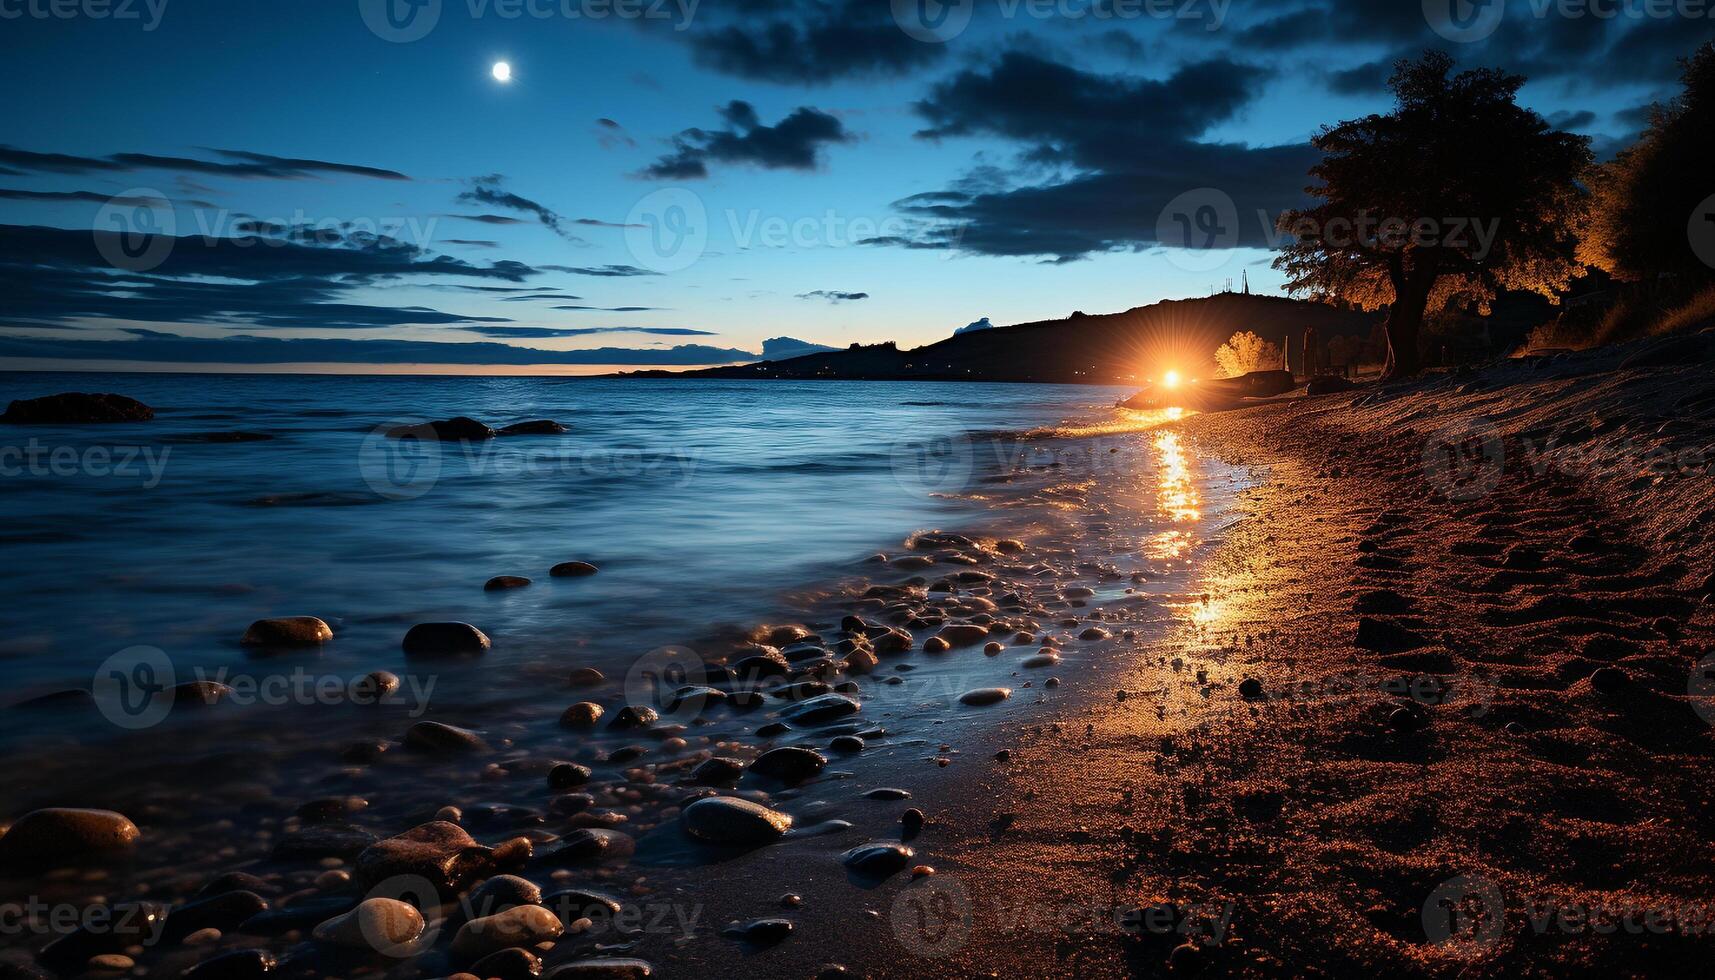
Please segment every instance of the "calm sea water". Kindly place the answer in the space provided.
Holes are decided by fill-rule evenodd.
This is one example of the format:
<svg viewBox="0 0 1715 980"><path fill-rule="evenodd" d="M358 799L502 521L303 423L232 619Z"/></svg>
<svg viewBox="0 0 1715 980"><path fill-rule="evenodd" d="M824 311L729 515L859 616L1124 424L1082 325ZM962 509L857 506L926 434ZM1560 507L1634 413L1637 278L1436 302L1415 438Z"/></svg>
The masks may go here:
<svg viewBox="0 0 1715 980"><path fill-rule="evenodd" d="M1000 384L156 375L0 374L0 402L70 390L120 392L154 406L158 419L144 425L0 427L0 595L0 677L11 701L50 690L85 687L106 658L138 644L163 650L183 679L195 670L242 669L250 656L237 641L254 618L301 613L333 623L339 639L314 658L316 671L333 674L404 668L399 639L413 622L471 621L494 638L494 651L446 696L480 702L563 677L566 664L623 662L660 643L680 642L713 623L753 624L778 605L784 591L827 580L917 528L960 525L982 507L958 492L980 479L985 461L958 437L970 430L1022 430L1102 417L1122 391L1098 387ZM510 438L476 445L402 446L377 434L390 424L457 415L499 424L549 417L570 426L570 435ZM590 579L550 579L549 567L572 558L595 562L603 571ZM485 593L483 582L499 573L531 577L529 589ZM209 433L270 435L266 441L206 441Z"/></svg>

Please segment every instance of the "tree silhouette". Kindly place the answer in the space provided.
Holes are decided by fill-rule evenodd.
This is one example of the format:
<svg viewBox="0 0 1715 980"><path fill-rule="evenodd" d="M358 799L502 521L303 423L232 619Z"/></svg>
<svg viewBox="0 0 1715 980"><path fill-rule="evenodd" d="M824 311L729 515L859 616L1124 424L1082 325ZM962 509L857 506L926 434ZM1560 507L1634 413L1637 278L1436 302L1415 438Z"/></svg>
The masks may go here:
<svg viewBox="0 0 1715 980"><path fill-rule="evenodd" d="M1637 143L1600 168L1594 182L1595 199L1589 226L1579 251L1582 260L1625 280L1651 279L1666 275L1707 282L1715 273L1692 249L1698 235L1715 242L1715 228L1702 204L1715 190L1715 42L1706 42L1682 64L1683 92L1669 104L1653 106L1652 121Z"/></svg>
<svg viewBox="0 0 1715 980"><path fill-rule="evenodd" d="M1487 68L1450 75L1454 61L1444 52L1429 52L1416 62L1400 60L1389 83L1397 99L1394 110L1323 128L1312 142L1325 156L1309 173L1318 182L1306 190L1322 203L1282 214L1278 228L1294 238L1274 263L1287 274L1289 290L1322 299L1342 299L1373 310L1387 305L1388 362L1384 378L1409 377L1420 369L1418 338L1425 315L1458 301L1485 312L1499 289L1530 290L1554 299L1580 268L1574 261L1577 233L1588 198L1578 181L1592 165L1587 138L1553 130L1540 116L1514 102L1524 78Z"/></svg>

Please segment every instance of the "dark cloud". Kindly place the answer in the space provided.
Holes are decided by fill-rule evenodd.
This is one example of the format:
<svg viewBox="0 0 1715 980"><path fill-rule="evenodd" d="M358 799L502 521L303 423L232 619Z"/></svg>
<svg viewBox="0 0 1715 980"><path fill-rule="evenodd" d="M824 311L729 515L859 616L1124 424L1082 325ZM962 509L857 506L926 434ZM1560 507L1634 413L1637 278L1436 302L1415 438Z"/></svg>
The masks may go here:
<svg viewBox="0 0 1715 980"><path fill-rule="evenodd" d="M547 271L555 271L569 274L596 277L623 277L656 276L662 273L634 266L620 264L589 267L578 267L559 265L543 265L538 268Z"/></svg>
<svg viewBox="0 0 1715 980"><path fill-rule="evenodd" d="M557 212L539 203L503 189L504 177L496 174L471 179L471 188L458 196L459 203L476 204L513 210L534 215L540 223L569 241L580 244L584 241L566 228L567 220Z"/></svg>
<svg viewBox="0 0 1715 980"><path fill-rule="evenodd" d="M661 308L638 306L612 307L603 307L572 305L553 306L553 310L566 311L622 312L636 312L655 311Z"/></svg>
<svg viewBox="0 0 1715 980"><path fill-rule="evenodd" d="M515 217L492 214L466 214L450 213L441 215L444 217L493 225L517 225L528 224L525 220Z"/></svg>
<svg viewBox="0 0 1715 980"><path fill-rule="evenodd" d="M644 176L659 179L694 179L708 176L707 162L746 163L769 169L814 170L820 163L820 152L825 145L850 142L853 138L838 118L809 107L798 108L774 126L763 125L750 103L735 100L719 110L729 127L721 130L687 129L673 139L675 150L644 170Z"/></svg>
<svg viewBox="0 0 1715 980"><path fill-rule="evenodd" d="M872 238L863 244L1012 256L1044 256L1063 262L1099 252L1155 247L1157 224L1164 208L1180 194L1210 187L1233 200L1238 244L1259 246L1271 240L1273 215L1301 202L1307 169L1319 157L1308 144L1264 147L1204 142L1205 131L1234 117L1255 96L1268 72L1223 58L1184 65L1164 80L1094 74L1016 50L1002 56L991 70L966 70L937 85L916 107L929 125L919 134L928 139L997 135L1019 144L1022 167L1015 173L980 167L947 189L912 195L894 206L914 222L910 234Z"/></svg>
<svg viewBox="0 0 1715 980"><path fill-rule="evenodd" d="M558 365L628 365L685 366L755 361L759 355L742 350L691 344L664 348L603 348L569 351L535 349L494 342L468 343L335 338L327 339L278 338L241 335L213 339L188 337L133 328L130 340L88 340L0 335L0 358L44 358L62 360L112 360L158 363L237 364L328 363L361 364Z"/></svg>
<svg viewBox="0 0 1715 980"><path fill-rule="evenodd" d="M704 10L708 19L724 15L738 22L697 29L685 33L698 64L738 77L781 83L825 83L839 78L898 75L933 64L946 56L946 45L925 43L910 37L893 17L889 2L873 0L737 0Z"/></svg>
<svg viewBox="0 0 1715 980"><path fill-rule="evenodd" d="M521 339L585 336L589 335L626 333L661 336L716 336L715 332L688 328L608 327L584 328L561 328L510 326L471 326L464 329L487 336L503 339L509 337Z"/></svg>
<svg viewBox="0 0 1715 980"><path fill-rule="evenodd" d="M112 195L87 191L36 191L16 189L0 189L0 200L11 200L32 202L59 203L71 202L134 207L170 207L174 202L162 197L126 195ZM184 200L177 202L186 206L213 209L219 206L209 202L198 200Z"/></svg>
<svg viewBox="0 0 1715 980"><path fill-rule="evenodd" d="M870 294L866 292L853 292L830 290L816 290L796 295L800 299L822 299L832 303L863 300L869 298Z"/></svg>
<svg viewBox="0 0 1715 980"><path fill-rule="evenodd" d="M462 239L443 239L448 244L458 245L470 247L491 248L496 248L500 247L498 242L490 240Z"/></svg>
<svg viewBox="0 0 1715 980"><path fill-rule="evenodd" d="M345 295L354 288L436 277L469 278L520 282L537 271L513 260L480 265L441 255L383 236L318 229L314 240L277 237L127 236L114 232L0 224L0 294L8 298L0 314L13 324L51 324L86 318L173 323L243 324L248 326L353 329L412 324L505 323L505 318L463 316L423 307L374 307L343 302ZM160 264L139 273L112 267L106 256L139 253L153 242L169 246Z"/></svg>
<svg viewBox="0 0 1715 980"><path fill-rule="evenodd" d="M598 144L604 149L629 148L635 148L637 144L636 140L631 137L619 123L612 119L603 117L596 120L596 132Z"/></svg>
<svg viewBox="0 0 1715 980"><path fill-rule="evenodd" d="M215 161L140 153L119 153L100 158L30 151L0 144L0 165L32 173L84 174L102 172L131 172L145 170L158 170L252 179L302 179L330 175L348 175L390 180L410 180L406 175L392 170L324 161L281 157L244 151L210 150L225 161Z"/></svg>
<svg viewBox="0 0 1715 980"><path fill-rule="evenodd" d="M646 228L646 225L620 223L585 217L576 219L573 223L580 225L618 229Z"/></svg>
<svg viewBox="0 0 1715 980"><path fill-rule="evenodd" d="M1255 96L1268 71L1221 58L1186 65L1164 80L1090 73L1036 55L1015 51L1004 54L990 71L966 70L939 84L914 108L930 124L917 135L931 140L954 136L995 135L1027 143L1030 160L1047 163L1067 163L1084 168L1126 167L1140 155L1161 156L1165 147L1191 138L1230 118Z"/></svg>
<svg viewBox="0 0 1715 980"><path fill-rule="evenodd" d="M1361 64L1350 68L1332 71L1328 76L1328 86L1334 93L1349 95L1376 95L1386 91L1387 82L1392 73L1393 65L1384 59Z"/></svg>

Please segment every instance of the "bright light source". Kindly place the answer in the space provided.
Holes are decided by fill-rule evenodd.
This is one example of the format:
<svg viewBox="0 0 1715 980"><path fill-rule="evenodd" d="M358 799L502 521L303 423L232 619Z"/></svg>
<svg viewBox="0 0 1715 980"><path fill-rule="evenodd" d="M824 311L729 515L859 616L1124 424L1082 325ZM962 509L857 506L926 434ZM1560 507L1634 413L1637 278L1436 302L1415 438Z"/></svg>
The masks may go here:
<svg viewBox="0 0 1715 980"><path fill-rule="evenodd" d="M512 75L512 70L509 62L501 61L494 64L492 68L492 74L495 80L503 83L510 82Z"/></svg>
<svg viewBox="0 0 1715 980"><path fill-rule="evenodd" d="M1178 387L1181 380L1179 372L1175 370L1169 370L1163 375L1162 380L1163 386L1170 389Z"/></svg>

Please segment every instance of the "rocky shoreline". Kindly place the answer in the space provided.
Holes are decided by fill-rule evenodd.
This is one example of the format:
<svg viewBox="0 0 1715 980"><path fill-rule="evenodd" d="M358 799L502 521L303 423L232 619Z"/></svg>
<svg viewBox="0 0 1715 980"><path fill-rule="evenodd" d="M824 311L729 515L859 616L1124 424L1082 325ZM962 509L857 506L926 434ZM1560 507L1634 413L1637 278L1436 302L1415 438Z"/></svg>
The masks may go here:
<svg viewBox="0 0 1715 980"><path fill-rule="evenodd" d="M0 860L8 892L49 908L95 909L99 922L64 932L28 910L4 960L7 975L256 977L332 975L554 977L676 975L767 953L782 969L855 976L825 918L837 910L871 920L868 932L886 934L888 918L865 904L935 876L933 839L942 826L912 802L916 782L942 780L959 765L1005 766L1006 751L980 747L1007 736L1001 725L1044 710L1070 670L1099 660L1172 615L1144 587L1168 588L1183 560L1147 563L1137 542L1098 516L1115 504L1089 470L1148 472L1149 446L1130 439L1124 455L1080 449L1081 468L1040 460L991 477L985 493L1006 492L995 519L1034 538L921 531L807 604L803 624L762 626L649 655L622 679L585 665L566 669L555 734L529 725L409 721L393 738L327 747L337 766L309 779L327 795L276 802L274 790L222 781L191 814L180 799L120 812L48 808L18 818L0 844L23 832L30 863ZM490 640L469 623L418 623L404 633L406 657L480 662ZM244 633L245 648L285 652L339 642L327 621L304 615L256 622ZM395 674L375 670L362 680L378 699L400 684ZM174 700L219 703L223 692L204 683ZM130 826L102 848L83 826ZM598 575L591 563L563 562L552 577ZM1116 564L1115 549L1138 560Z"/></svg>

